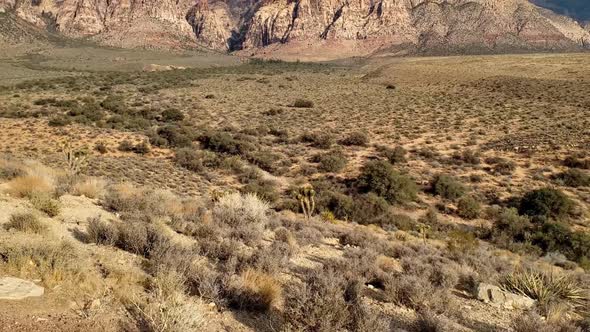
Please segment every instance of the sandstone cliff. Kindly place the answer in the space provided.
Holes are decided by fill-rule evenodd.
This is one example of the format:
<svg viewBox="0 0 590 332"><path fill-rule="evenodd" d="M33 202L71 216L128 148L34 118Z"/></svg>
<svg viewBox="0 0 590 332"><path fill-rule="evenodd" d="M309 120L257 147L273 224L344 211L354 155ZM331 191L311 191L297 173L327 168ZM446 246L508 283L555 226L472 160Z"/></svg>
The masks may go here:
<svg viewBox="0 0 590 332"><path fill-rule="evenodd" d="M537 6L526 0L141 0L0 0L0 6L12 11L22 18L39 26L75 37L89 37L105 44L126 47L184 47L198 44L218 50L277 50L290 48L296 53L305 48L320 52L328 48L343 55L368 54L379 50L427 53L480 53L534 50L570 50L590 47L590 32L572 19Z"/></svg>

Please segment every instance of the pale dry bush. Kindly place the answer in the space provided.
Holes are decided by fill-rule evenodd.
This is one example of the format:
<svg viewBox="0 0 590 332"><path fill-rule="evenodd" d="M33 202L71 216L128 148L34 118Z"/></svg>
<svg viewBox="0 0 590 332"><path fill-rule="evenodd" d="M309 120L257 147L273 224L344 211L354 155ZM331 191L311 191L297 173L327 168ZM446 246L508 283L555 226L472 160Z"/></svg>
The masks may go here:
<svg viewBox="0 0 590 332"><path fill-rule="evenodd" d="M55 189L58 172L37 162L31 161L24 162L22 167L24 174L16 177L9 182L7 192L11 195L17 197L29 197L35 193L53 193Z"/></svg>
<svg viewBox="0 0 590 332"><path fill-rule="evenodd" d="M135 319L141 330L159 332L184 332L205 330L207 320L204 306L200 301L189 298L185 295L185 281L181 274L171 271L158 273L153 279L147 295L142 298L134 300L130 308L130 312Z"/></svg>
<svg viewBox="0 0 590 332"><path fill-rule="evenodd" d="M229 300L231 305L241 309L253 311L266 311L279 305L282 299L282 286L278 280L273 276L262 271L248 268L237 277L231 280L227 291Z"/></svg>
<svg viewBox="0 0 590 332"><path fill-rule="evenodd" d="M88 177L79 182L75 183L73 187L73 195L80 196L84 196L93 199L98 199L103 198L106 192L106 181L100 178L92 177Z"/></svg>
<svg viewBox="0 0 590 332"><path fill-rule="evenodd" d="M151 213L157 216L170 216L170 217L182 215L184 208L182 200L178 196L171 192L167 190L159 189L149 193L145 198L147 202L147 207Z"/></svg>
<svg viewBox="0 0 590 332"><path fill-rule="evenodd" d="M265 225L268 221L269 204L261 200L255 194L245 194L233 193L221 197L213 209L213 215L219 221L230 226L237 226L254 224Z"/></svg>

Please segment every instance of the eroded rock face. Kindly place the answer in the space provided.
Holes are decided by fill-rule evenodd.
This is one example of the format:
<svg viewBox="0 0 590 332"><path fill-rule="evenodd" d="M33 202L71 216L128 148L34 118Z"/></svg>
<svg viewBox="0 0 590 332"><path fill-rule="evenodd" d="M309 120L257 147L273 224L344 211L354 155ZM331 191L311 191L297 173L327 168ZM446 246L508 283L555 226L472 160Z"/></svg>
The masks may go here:
<svg viewBox="0 0 590 332"><path fill-rule="evenodd" d="M0 0L5 7L13 11L22 18L37 25L74 37L82 37L95 36L97 40L109 45L124 46L128 42L135 46L157 47L159 43L170 46L171 40L176 40L184 43L193 40L192 29L186 18L186 14L194 6L194 0L64 0L60 1L48 0Z"/></svg>
<svg viewBox="0 0 590 332"><path fill-rule="evenodd" d="M451 0L447 1L399 0L273 0L256 2L242 19L233 19L238 25L230 29L225 29L225 36L219 39L228 39L232 36L226 31L232 31L239 42L233 44L240 48L251 49L297 41L316 43L331 41L353 41L358 46L375 50L394 47L413 48L420 52L465 50L469 53L512 50L565 49L585 46L590 39L590 34L573 20L536 6L525 0ZM232 16L222 9L215 9L222 14L214 14L211 9L202 8L194 10L193 17L206 17L208 21L216 21L216 17L221 17L223 22L228 22L223 18ZM217 27L213 30L199 29L198 38L209 41L223 35Z"/></svg>
<svg viewBox="0 0 590 332"><path fill-rule="evenodd" d="M286 47L293 45L338 45L365 53L381 50L406 50L425 53L484 53L523 50L558 50L590 47L590 32L572 19L533 5L529 0L145 0L0 0L0 6L13 11L26 20L71 36L90 36L105 44L127 47L173 46L196 42L210 48L221 50L259 49L267 46Z"/></svg>

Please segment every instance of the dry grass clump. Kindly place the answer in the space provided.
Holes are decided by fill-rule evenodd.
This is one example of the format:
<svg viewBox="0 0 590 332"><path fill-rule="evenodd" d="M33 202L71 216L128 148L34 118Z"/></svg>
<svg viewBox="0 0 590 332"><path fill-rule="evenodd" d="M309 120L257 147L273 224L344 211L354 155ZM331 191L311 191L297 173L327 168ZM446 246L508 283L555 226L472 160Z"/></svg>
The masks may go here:
<svg viewBox="0 0 590 332"><path fill-rule="evenodd" d="M78 196L84 196L93 199L98 199L103 198L106 192L106 181L102 179L93 177L89 177L75 184L72 189L72 194Z"/></svg>
<svg viewBox="0 0 590 332"><path fill-rule="evenodd" d="M31 203L36 209L45 213L50 217L54 217L60 214L61 209L61 205L59 201L54 199L47 193L42 193L36 192L31 195L30 200Z"/></svg>
<svg viewBox="0 0 590 332"><path fill-rule="evenodd" d="M40 221L34 214L30 213L18 213L13 215L12 214L8 223L4 224L4 228L8 230L13 229L21 232L38 234L43 233L47 231L47 226Z"/></svg>
<svg viewBox="0 0 590 332"><path fill-rule="evenodd" d="M21 198L24 197L31 197L35 193L51 193L54 189L53 184L46 178L41 176L31 175L26 175L24 176L16 177L8 183L8 188L7 190L10 195Z"/></svg>
<svg viewBox="0 0 590 332"><path fill-rule="evenodd" d="M207 321L204 307L202 303L185 295L186 289L184 277L173 271L165 273L158 273L152 280L146 295L133 301L128 306L128 310L140 330L154 332L186 332L206 330L206 325Z"/></svg>
<svg viewBox="0 0 590 332"><path fill-rule="evenodd" d="M84 279L83 269L79 265L80 258L75 249L70 243L64 242L38 241L20 240L22 241L9 241L0 244L0 271L13 274L32 279L41 279L46 286L51 287L64 282L72 283L75 282L80 282L80 278Z"/></svg>
<svg viewBox="0 0 590 332"><path fill-rule="evenodd" d="M278 280L270 274L254 269L248 268L242 272L239 276L231 281L226 291L230 305L243 310L256 311L268 311L273 307L277 307L282 300L282 286Z"/></svg>

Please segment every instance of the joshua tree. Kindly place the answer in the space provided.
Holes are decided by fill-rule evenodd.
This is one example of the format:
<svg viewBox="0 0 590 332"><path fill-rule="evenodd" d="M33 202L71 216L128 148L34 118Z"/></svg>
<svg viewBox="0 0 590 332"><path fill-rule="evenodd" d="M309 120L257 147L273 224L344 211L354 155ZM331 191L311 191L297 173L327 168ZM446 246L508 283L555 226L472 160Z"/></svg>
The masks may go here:
<svg viewBox="0 0 590 332"><path fill-rule="evenodd" d="M311 185L307 184L299 188L296 193L296 197L300 204L304 215L306 219L310 219L314 213L315 207L315 203L314 199L315 195L315 191Z"/></svg>

